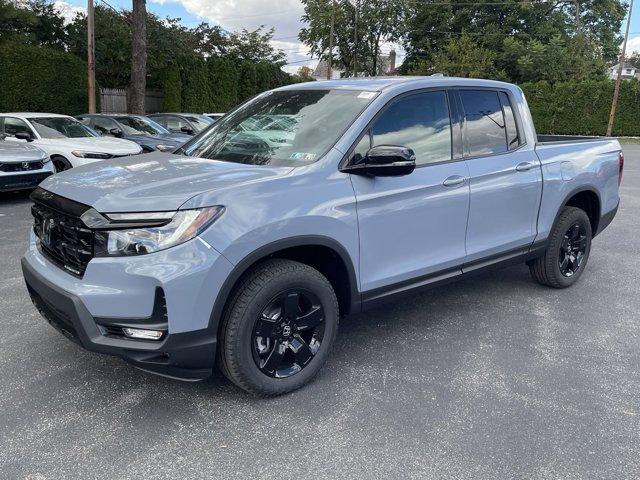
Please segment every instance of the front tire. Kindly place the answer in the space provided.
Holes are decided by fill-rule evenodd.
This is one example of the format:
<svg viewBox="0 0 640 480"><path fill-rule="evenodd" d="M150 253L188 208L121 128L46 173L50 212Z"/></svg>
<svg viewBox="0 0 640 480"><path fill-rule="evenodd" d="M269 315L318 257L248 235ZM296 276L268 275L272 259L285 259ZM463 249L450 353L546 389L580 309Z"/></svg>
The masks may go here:
<svg viewBox="0 0 640 480"><path fill-rule="evenodd" d="M71 163L64 157L57 155L56 156L52 156L51 160L52 160L54 166L57 173L71 169L72 167Z"/></svg>
<svg viewBox="0 0 640 480"><path fill-rule="evenodd" d="M560 214L551 232L549 243L544 255L536 259L529 265L531 274L538 283L558 289L566 288L577 282L586 267L590 253L592 237L591 223L588 216L583 210L573 207L565 207Z"/></svg>
<svg viewBox="0 0 640 480"><path fill-rule="evenodd" d="M326 360L336 337L338 327L339 311L336 295L330 283L321 273L307 265L286 259L271 259L257 265L246 275L239 288L235 291L225 313L220 338L220 351L219 362L222 372L239 387L255 395L274 396L290 392L304 385L314 377Z"/></svg>

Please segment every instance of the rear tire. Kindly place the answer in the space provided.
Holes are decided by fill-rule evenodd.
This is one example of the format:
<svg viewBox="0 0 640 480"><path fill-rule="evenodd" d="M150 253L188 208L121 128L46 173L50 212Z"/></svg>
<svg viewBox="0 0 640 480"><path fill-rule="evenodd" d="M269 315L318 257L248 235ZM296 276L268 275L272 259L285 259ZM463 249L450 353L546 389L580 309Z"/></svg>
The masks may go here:
<svg viewBox="0 0 640 480"><path fill-rule="evenodd" d="M259 264L250 271L233 294L223 318L218 361L221 370L234 384L252 394L262 396L275 396L290 392L304 385L314 377L326 360L337 334L339 315L338 301L330 283L321 273L307 265L286 259L270 259Z"/></svg>
<svg viewBox="0 0 640 480"><path fill-rule="evenodd" d="M589 218L583 210L573 207L564 207L555 223L549 238L548 246L543 256L536 259L529 264L531 274L538 283L558 289L566 288L577 282L586 267L590 253L592 237L592 231Z"/></svg>

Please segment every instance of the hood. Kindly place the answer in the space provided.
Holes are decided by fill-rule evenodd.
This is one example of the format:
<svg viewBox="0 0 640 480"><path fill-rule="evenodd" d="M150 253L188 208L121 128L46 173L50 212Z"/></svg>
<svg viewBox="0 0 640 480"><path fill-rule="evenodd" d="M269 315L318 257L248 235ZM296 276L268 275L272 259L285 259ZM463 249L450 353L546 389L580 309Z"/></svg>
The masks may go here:
<svg viewBox="0 0 640 480"><path fill-rule="evenodd" d="M63 145L68 148L101 153L106 153L114 155L127 155L139 153L141 150L140 146L133 142L127 140L111 137L84 137L82 138L64 138L42 139L42 142L50 145Z"/></svg>
<svg viewBox="0 0 640 480"><path fill-rule="evenodd" d="M198 194L268 179L287 174L293 167L274 167L247 165L175 155L167 153L156 152L136 156L102 161L74 168L60 173L46 179L40 186L48 191L90 206L103 213L158 211L169 211L178 209L191 198Z"/></svg>
<svg viewBox="0 0 640 480"><path fill-rule="evenodd" d="M0 141L0 163L7 163L31 161L43 160L48 157L45 152L38 148L32 145L26 144L8 143L10 142Z"/></svg>

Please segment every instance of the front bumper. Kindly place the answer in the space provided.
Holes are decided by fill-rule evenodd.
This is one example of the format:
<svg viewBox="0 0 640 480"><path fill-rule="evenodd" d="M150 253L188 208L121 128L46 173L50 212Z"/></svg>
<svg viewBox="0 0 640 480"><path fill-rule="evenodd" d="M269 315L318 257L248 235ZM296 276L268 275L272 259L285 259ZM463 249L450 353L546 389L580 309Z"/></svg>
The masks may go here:
<svg viewBox="0 0 640 480"><path fill-rule="evenodd" d="M165 251L141 257L102 259L92 259L83 279L73 277L49 261L40 252L32 235L32 244L22 260L23 275L33 303L45 319L62 334L87 350L117 356L139 368L154 373L184 380L200 380L211 375L215 361L217 323L211 317L212 308L223 277L226 273L228 261L199 241L192 241ZM122 325L151 329L166 329L168 333L159 341L136 340L112 334L105 326ZM158 315L158 298L162 298L163 316Z"/></svg>
<svg viewBox="0 0 640 480"><path fill-rule="evenodd" d="M25 173L5 174L0 175L0 192L5 192L32 189L36 188L43 180L53 174L53 171L43 170Z"/></svg>

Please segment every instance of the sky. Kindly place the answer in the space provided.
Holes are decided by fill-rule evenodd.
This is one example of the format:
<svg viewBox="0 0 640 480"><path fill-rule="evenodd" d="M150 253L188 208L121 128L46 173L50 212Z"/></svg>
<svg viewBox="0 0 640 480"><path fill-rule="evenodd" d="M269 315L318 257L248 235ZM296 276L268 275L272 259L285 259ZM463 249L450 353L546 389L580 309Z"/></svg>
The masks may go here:
<svg viewBox="0 0 640 480"><path fill-rule="evenodd" d="M274 46L285 51L288 64L283 68L293 74L302 64L314 67L317 62L308 55L306 47L298 41L297 35L302 25L300 19L303 13L301 0L147 0L147 9L161 17L181 18L183 24L190 27L195 26L202 21L220 25L229 30L254 29L263 25L275 28ZM637 0L632 17L628 52L636 51L640 53L640 1ZM86 7L86 0L58 0L55 4L71 18L75 11L84 11ZM115 8L131 9L131 0L105 0ZM402 51L398 48L398 60L402 61ZM98 4L101 0L93 0ZM387 51L392 46L386 46Z"/></svg>

